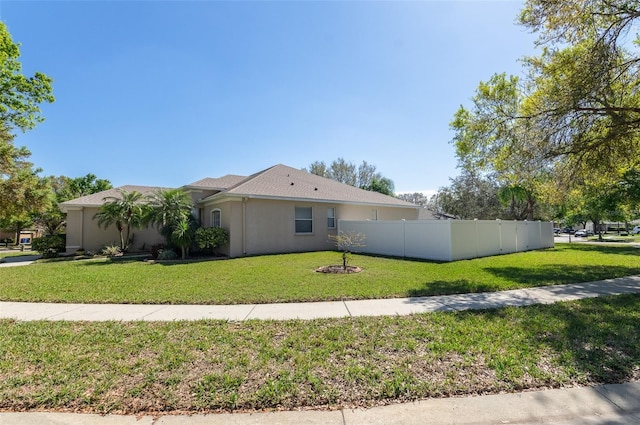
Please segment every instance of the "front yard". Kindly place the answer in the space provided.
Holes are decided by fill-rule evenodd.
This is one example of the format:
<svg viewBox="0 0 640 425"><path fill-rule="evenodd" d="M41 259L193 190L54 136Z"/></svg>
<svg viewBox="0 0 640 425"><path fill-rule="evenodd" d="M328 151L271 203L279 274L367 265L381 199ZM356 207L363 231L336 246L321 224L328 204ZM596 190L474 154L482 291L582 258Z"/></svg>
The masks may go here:
<svg viewBox="0 0 640 425"><path fill-rule="evenodd" d="M640 295L622 295L547 305L477 311L423 314L401 317L370 317L310 320L228 322L209 320L190 322L22 322L0 319L0 410L60 410L81 412L154 414L368 406L427 398L640 380ZM94 260L46 262L24 267L0 268L0 299L31 301L198 303L231 303L404 296L480 291L597 280L640 273L640 248L572 244L558 245L555 249L449 263L435 263L354 255L352 262L365 270L354 275L330 275L315 273L315 267L339 261L339 253L311 253L180 264L148 264L141 261Z"/></svg>
<svg viewBox="0 0 640 425"><path fill-rule="evenodd" d="M375 317L305 321L255 321L236 323L217 321L177 322L109 322L105 323L0 321L0 410L63 410L80 412L143 413L174 413L365 406L428 398L640 380L640 295L625 295L554 304L492 310L425 314L403 317Z"/></svg>
<svg viewBox="0 0 640 425"><path fill-rule="evenodd" d="M338 275L315 273L316 268L324 265L340 263L340 253L330 252L278 255L188 263L149 264L139 260L91 260L42 262L28 267L0 268L0 301L28 301L98 303L228 304L309 301L400 297L495 291L536 286L583 282L640 274L640 249L627 246L600 246L575 244L560 244L551 249L447 263L396 259L358 255L352 255L351 263L364 269L358 274Z"/></svg>

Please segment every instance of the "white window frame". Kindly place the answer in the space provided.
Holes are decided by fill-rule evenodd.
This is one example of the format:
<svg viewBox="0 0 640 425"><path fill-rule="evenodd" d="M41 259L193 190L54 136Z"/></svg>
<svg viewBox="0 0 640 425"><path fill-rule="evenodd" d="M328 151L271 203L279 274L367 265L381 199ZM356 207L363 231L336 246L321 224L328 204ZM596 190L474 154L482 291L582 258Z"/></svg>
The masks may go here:
<svg viewBox="0 0 640 425"><path fill-rule="evenodd" d="M211 211L211 227L218 228L218 227L222 227L222 213L220 209L216 208ZM218 221L218 225L216 226L215 214L218 213L219 220Z"/></svg>
<svg viewBox="0 0 640 425"><path fill-rule="evenodd" d="M313 207L295 206L294 209L294 228L295 234L300 235L308 235L313 234ZM298 222L309 222L311 226L309 231L298 231ZM305 218L298 218L298 210L308 210L312 213L310 218L303 217Z"/></svg>
<svg viewBox="0 0 640 425"><path fill-rule="evenodd" d="M334 207L328 207L327 210L327 227L330 229L335 229L336 227L336 217L335 212L336 214L336 208Z"/></svg>

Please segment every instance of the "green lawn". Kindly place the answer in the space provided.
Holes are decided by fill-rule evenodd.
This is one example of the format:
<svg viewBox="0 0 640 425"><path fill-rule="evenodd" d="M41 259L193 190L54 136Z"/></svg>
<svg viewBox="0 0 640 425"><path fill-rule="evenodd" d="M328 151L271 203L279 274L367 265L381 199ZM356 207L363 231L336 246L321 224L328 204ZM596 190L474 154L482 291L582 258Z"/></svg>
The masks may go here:
<svg viewBox="0 0 640 425"><path fill-rule="evenodd" d="M0 249L0 259L8 257L16 257L23 256L38 255L38 252L28 250L24 251L15 250L11 249L6 249L2 248L4 249Z"/></svg>
<svg viewBox="0 0 640 425"><path fill-rule="evenodd" d="M555 304L481 311L424 314L402 317L377 317L304 321L254 321L235 323L216 321L176 322L20 322L0 319L0 410L60 410L84 412L141 413L204 412L337 406L368 406L424 398L640 380L640 295L624 295Z"/></svg>
<svg viewBox="0 0 640 425"><path fill-rule="evenodd" d="M92 260L45 262L23 267L0 268L0 300L23 301L122 303L174 303L225 304L308 301L399 297L494 291L535 286L582 282L640 274L640 249L627 246L599 246L573 243L561 245L551 249L447 263L407 260L357 255L352 256L351 264L363 267L362 273L347 275L331 275L314 272L318 266L340 263L340 254L335 252L304 253L185 263L151 264L138 260Z"/></svg>

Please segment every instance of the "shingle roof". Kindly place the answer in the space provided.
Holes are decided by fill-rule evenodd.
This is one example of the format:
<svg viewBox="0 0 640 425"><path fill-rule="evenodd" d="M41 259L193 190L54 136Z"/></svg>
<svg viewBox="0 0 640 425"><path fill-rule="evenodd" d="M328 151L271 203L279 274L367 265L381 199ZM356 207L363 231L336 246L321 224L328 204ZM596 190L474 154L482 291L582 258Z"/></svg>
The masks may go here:
<svg viewBox="0 0 640 425"><path fill-rule="evenodd" d="M205 178L185 186L187 188L217 189L222 191L200 201L227 196L252 197L275 199L310 200L329 202L419 208L414 204L389 196L374 192L361 189L290 167L280 164L259 172L247 177L229 174L219 178ZM60 207L64 210L69 207L98 207L104 203L104 199L108 197L119 197L119 189L131 192L135 190L145 195L167 188L146 186L125 185L120 187L85 196L61 203Z"/></svg>
<svg viewBox="0 0 640 425"><path fill-rule="evenodd" d="M114 197L119 198L121 190L128 192L137 191L143 195L147 195L159 190L167 188L146 186L127 185L110 189L93 194L81 197L60 203L59 205L63 210L67 207L98 207L104 204L104 198Z"/></svg>
<svg viewBox="0 0 640 425"><path fill-rule="evenodd" d="M219 178L205 178L184 186L188 188L211 189L224 190L236 185L247 178L246 176L242 176L236 175L228 174L224 176Z"/></svg>
<svg viewBox="0 0 640 425"><path fill-rule="evenodd" d="M417 206L399 199L376 192L368 191L361 189L290 167L279 164L248 177L236 185L223 192L210 196L204 200L227 195L253 197L285 199L307 199L328 202L340 202L417 208Z"/></svg>

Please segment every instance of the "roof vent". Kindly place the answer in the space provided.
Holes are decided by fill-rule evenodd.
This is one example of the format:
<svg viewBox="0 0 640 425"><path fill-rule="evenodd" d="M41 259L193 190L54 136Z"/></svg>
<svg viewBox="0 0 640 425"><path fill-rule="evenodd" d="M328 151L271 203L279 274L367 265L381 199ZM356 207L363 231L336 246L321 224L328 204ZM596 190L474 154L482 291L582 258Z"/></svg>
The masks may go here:
<svg viewBox="0 0 640 425"><path fill-rule="evenodd" d="M316 191L319 189L316 187L313 189Z"/></svg>
<svg viewBox="0 0 640 425"><path fill-rule="evenodd" d="M293 186L294 184L294 182L291 182L290 185Z"/></svg>

